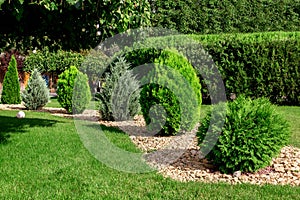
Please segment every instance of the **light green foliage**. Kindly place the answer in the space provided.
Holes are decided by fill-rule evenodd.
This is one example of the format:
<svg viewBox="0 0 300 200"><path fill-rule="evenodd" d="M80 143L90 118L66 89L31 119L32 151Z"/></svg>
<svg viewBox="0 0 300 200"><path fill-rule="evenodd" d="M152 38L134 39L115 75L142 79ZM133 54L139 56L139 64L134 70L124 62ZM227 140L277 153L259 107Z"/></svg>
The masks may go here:
<svg viewBox="0 0 300 200"><path fill-rule="evenodd" d="M186 58L175 50L164 50L158 59L156 59L155 72L157 76L150 75L150 84L144 86L141 92L141 97L140 102L145 120L148 125L151 123L150 130L152 123L155 127L158 123L162 123L165 119L165 124L159 124L162 128L160 134L165 135L176 135L181 130L191 130L199 120L201 101L201 88L199 80L193 67ZM161 108L153 109L149 112L151 108L156 105L164 106L165 113L161 112ZM151 113L156 117L151 117Z"/></svg>
<svg viewBox="0 0 300 200"><path fill-rule="evenodd" d="M14 55L13 55L10 62L6 73L3 82L3 86L1 98L1 103L6 104L17 104L21 103L20 89L20 85L18 77L17 64L16 60Z"/></svg>
<svg viewBox="0 0 300 200"><path fill-rule="evenodd" d="M96 97L99 101L99 110L103 119L108 120L127 120L135 116L140 111L139 96L139 85L131 71L129 70L130 64L122 57L118 57L116 61L110 65L110 69L109 72L105 73L105 77L103 89L100 93L96 94Z"/></svg>
<svg viewBox="0 0 300 200"><path fill-rule="evenodd" d="M84 110L88 105L91 99L91 95L90 90L88 83L88 79L86 75L79 71L78 70L75 66L71 66L70 68L66 70L59 76L57 92L58 96L58 101L62 107L66 109L69 113L82 113Z"/></svg>
<svg viewBox="0 0 300 200"><path fill-rule="evenodd" d="M61 50L55 51L49 51L49 48L45 48L41 50L39 50L35 53L32 53L27 56L25 60L23 70L26 71L32 71L33 69L37 69L41 72L55 72L60 73L64 71L70 66L80 66L84 59L84 56L79 53L74 52L70 51L65 51Z"/></svg>
<svg viewBox="0 0 300 200"><path fill-rule="evenodd" d="M41 108L45 106L49 101L49 91L46 85L45 81L42 77L40 73L37 69L34 69L28 82L28 84L22 94L22 99L26 108L30 110L36 110Z"/></svg>
<svg viewBox="0 0 300 200"><path fill-rule="evenodd" d="M207 148L207 145L212 145L210 138L218 137L218 141L213 147L213 149L205 156L210 160L218 167L221 172L226 173L231 173L235 171L250 172L254 172L264 167L268 166L273 158L278 155L282 147L287 144L290 136L290 132L288 123L281 115L277 113L276 108L265 98L261 98L254 100L241 96L235 100L226 104L226 109L227 113L220 112L221 105L213 106L217 114L213 115L211 110L202 122L197 133L200 148ZM209 127L210 120L218 121L216 120L221 117L226 120L223 129L215 125L210 133L210 137L205 138Z"/></svg>

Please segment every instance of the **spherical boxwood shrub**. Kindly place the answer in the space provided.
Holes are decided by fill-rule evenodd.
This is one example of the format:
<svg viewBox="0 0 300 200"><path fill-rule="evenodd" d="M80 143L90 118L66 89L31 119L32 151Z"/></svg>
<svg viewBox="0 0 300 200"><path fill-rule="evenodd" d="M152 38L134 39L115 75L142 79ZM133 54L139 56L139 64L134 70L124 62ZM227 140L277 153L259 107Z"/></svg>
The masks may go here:
<svg viewBox="0 0 300 200"><path fill-rule="evenodd" d="M32 110L36 110L43 107L44 106L49 102L49 89L48 89L45 81L37 69L34 69L29 80L25 90L23 91L21 96L26 108Z"/></svg>
<svg viewBox="0 0 300 200"><path fill-rule="evenodd" d="M1 98L1 103L6 104L17 104L21 103L20 86L19 80L18 79L17 62L15 57L14 54L11 58L7 71L5 74L3 82L3 88Z"/></svg>
<svg viewBox="0 0 300 200"><path fill-rule="evenodd" d="M200 148L205 148L207 144L211 145L209 141L209 137L205 138L209 127L210 120L217 120L215 118L223 117L226 120L222 129L216 126L212 126L212 131L208 134L212 134L218 137L218 141L213 147L211 151L206 156L206 158L212 161L219 169L222 173L231 173L235 171L250 172L254 172L269 165L273 157L277 156L281 149L288 141L290 134L288 123L281 115L276 112L276 107L270 103L268 99L264 98L260 98L255 100L241 96L235 100L226 104L226 108L227 114L218 112L221 105L218 105L213 108L217 114L212 115L212 111L210 111L201 124L197 132L198 140Z"/></svg>
<svg viewBox="0 0 300 200"><path fill-rule="evenodd" d="M73 112L74 113L82 113L86 108L88 106L91 99L91 94L88 82L88 80L87 76L78 70L75 66L71 66L70 68L66 70L60 75L59 76L57 92L58 96L58 101L62 107L66 109L69 113Z"/></svg>
<svg viewBox="0 0 300 200"><path fill-rule="evenodd" d="M141 92L141 96L140 101L143 115L147 124L150 129L156 129L160 125L161 131L157 134L164 135L176 135L179 131L186 130L191 130L199 120L201 101L201 86L199 80L193 67L186 58L177 51L172 49L173 50L163 50L159 58L155 59L155 70L148 74L148 77L151 83L144 86ZM162 106L163 108L165 112L162 112Z"/></svg>

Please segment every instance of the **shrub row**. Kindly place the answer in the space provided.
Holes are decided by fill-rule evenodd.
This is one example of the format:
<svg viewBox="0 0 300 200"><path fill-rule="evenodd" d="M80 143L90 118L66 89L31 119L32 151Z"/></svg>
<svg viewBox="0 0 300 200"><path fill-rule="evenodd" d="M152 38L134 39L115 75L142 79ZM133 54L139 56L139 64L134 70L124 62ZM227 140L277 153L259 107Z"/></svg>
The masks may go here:
<svg viewBox="0 0 300 200"><path fill-rule="evenodd" d="M152 21L153 25L168 28L175 29L183 33L213 34L226 33L236 33L241 32L245 33L254 32L277 31L300 31L300 0L254 0L250 1L246 0L226 0L222 1L216 0L175 0L156 0L152 2L152 9L154 13L152 17Z"/></svg>
<svg viewBox="0 0 300 200"><path fill-rule="evenodd" d="M84 59L84 58L83 54L75 52L69 51L57 50L59 51L49 51L48 47L43 49L44 50L39 50L34 53L32 53L28 56L26 58L24 64L23 70L29 72L33 70L34 69L38 69L41 73L46 72L56 72L59 74L67 69L71 66L80 66Z"/></svg>
<svg viewBox="0 0 300 200"><path fill-rule="evenodd" d="M232 92L238 95L243 94L252 98L265 97L269 98L274 103L299 105L300 101L300 86L299 77L300 73L299 69L300 63L299 55L300 51L300 32L294 32L284 33L279 32L269 33L241 34L209 35L175 36L150 38L143 43L142 48L127 53L127 60L136 65L140 65L144 63L152 63L154 59L162 50L155 48L156 44L166 47L176 47L179 51L184 52L188 50L192 54L189 58L190 62L199 62L206 66L210 61L211 56L221 75L225 86L227 96L228 98ZM201 67L197 69L198 75L201 79L203 99L204 103L210 95L202 77L214 72L208 68ZM205 57L192 57L204 49L205 49L209 55L203 54ZM194 45L195 42L202 45L203 49L199 49L199 45ZM177 44L186 44L185 46Z"/></svg>

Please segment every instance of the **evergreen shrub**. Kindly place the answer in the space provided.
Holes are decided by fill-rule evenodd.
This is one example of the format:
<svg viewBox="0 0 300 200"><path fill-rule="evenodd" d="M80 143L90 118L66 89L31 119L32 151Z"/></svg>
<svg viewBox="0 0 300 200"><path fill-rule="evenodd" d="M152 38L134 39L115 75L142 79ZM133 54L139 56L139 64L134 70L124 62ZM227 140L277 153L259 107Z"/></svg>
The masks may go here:
<svg viewBox="0 0 300 200"><path fill-rule="evenodd" d="M90 89L88 84L88 80L87 76L78 70L75 66L71 66L70 68L66 70L61 74L59 76L57 92L58 98L58 102L60 103L61 107L65 108L69 113L75 113L73 114L81 113L84 111L89 104L91 100L91 96Z"/></svg>
<svg viewBox="0 0 300 200"><path fill-rule="evenodd" d="M140 112L140 106L139 102L140 94L139 85L130 69L130 64L126 61L124 57L117 57L115 61L110 64L109 69L104 75L104 85L101 92L96 94L96 98L99 102L99 110L101 114L102 119L107 120L114 120L119 121L126 120L130 119Z"/></svg>
<svg viewBox="0 0 300 200"><path fill-rule="evenodd" d="M6 104L19 104L21 103L20 86L17 68L17 62L14 55L12 55L8 68L3 81L3 86L1 98L1 103Z"/></svg>
<svg viewBox="0 0 300 200"><path fill-rule="evenodd" d="M201 123L197 133L199 148L207 148L207 145L212 145L210 138L218 137L218 140L211 150L206 156L208 160L212 161L214 165L218 167L221 172L226 173L232 173L236 171L249 172L254 172L269 165L273 158L277 156L284 145L286 145L290 135L289 126L287 122L280 114L276 112L276 107L270 103L268 99L264 98L260 98L253 100L240 95L236 100L226 103L226 112L220 112L221 103L212 108L218 113L216 115L212 115L212 111L210 111ZM210 120L216 120L221 117L225 120L224 126L221 129L217 126L212 126L211 132L209 133L211 137L206 137L208 129L210 124Z"/></svg>
<svg viewBox="0 0 300 200"><path fill-rule="evenodd" d="M140 101L143 115L147 124L151 130L152 129L151 125L156 126L159 124L162 128L159 134L164 135L175 135L182 130L191 130L199 120L201 101L201 87L199 80L193 67L186 58L177 51L172 49L168 50L163 50L158 59L155 59L155 69L154 73L158 75L149 75L150 83L144 86L141 92L141 96ZM165 113L162 112L160 106L164 107ZM188 85L191 88L187 88Z"/></svg>
<svg viewBox="0 0 300 200"><path fill-rule="evenodd" d="M28 82L28 84L23 92L21 96L23 101L26 108L30 110L36 110L41 108L45 106L49 101L49 89L48 89L45 81L42 77L40 73L37 69L34 69Z"/></svg>

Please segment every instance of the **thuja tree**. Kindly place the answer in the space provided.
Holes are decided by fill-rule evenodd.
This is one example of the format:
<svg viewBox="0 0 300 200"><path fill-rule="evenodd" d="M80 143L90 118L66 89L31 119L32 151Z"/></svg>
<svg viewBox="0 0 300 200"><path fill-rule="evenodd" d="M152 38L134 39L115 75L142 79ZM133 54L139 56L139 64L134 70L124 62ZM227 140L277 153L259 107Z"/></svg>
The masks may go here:
<svg viewBox="0 0 300 200"><path fill-rule="evenodd" d="M88 77L77 69L75 66L71 66L70 68L66 70L60 75L59 76L57 92L58 96L58 101L62 107L66 109L68 111L67 112L76 114L77 113L82 113L86 108L88 106L91 99L91 95L90 90L88 83Z"/></svg>
<svg viewBox="0 0 300 200"><path fill-rule="evenodd" d="M4 104L17 104L21 103L20 86L18 76L17 66L17 62L15 56L12 56L9 64L8 69L5 75L3 82L3 88L1 98L1 102Z"/></svg>
<svg viewBox="0 0 300 200"><path fill-rule="evenodd" d="M37 69L34 69L32 73L31 77L26 88L22 94L22 99L25 104L26 109L35 110L41 108L47 104L49 100L49 91L46 85L45 81L42 77L40 73Z"/></svg>

